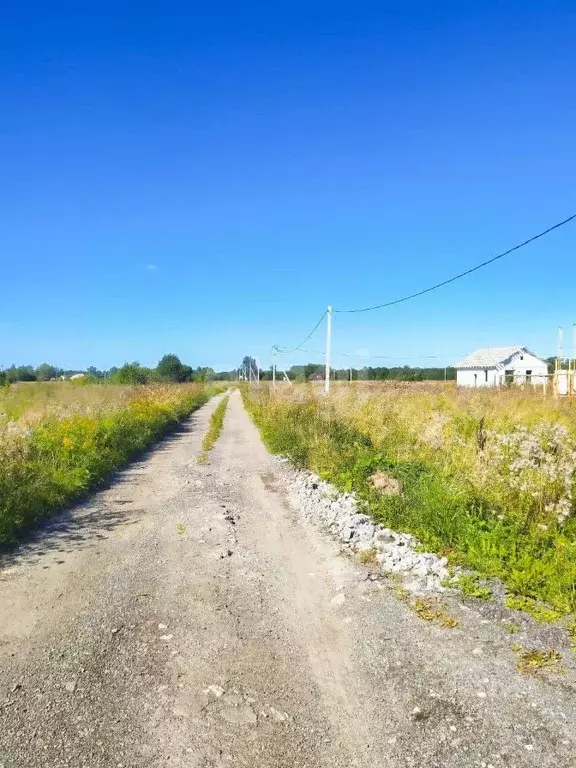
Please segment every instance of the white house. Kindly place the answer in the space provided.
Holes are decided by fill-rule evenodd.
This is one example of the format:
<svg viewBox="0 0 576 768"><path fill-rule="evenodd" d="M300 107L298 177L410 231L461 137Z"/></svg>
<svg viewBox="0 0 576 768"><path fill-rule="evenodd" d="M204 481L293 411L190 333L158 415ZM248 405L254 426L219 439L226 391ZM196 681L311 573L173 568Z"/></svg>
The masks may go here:
<svg viewBox="0 0 576 768"><path fill-rule="evenodd" d="M503 385L509 383L522 383L544 384L548 372L547 363L537 357L525 347L513 347L491 348L479 349L456 365L457 373L457 385L464 387L490 387Z"/></svg>

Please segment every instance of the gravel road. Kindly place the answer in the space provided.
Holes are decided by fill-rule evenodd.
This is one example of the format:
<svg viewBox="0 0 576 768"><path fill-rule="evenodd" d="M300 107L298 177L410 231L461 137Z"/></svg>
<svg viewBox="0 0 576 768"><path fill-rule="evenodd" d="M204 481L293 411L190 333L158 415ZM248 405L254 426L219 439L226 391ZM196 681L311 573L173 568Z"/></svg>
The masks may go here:
<svg viewBox="0 0 576 768"><path fill-rule="evenodd" d="M562 768L576 765L576 691L573 664L562 674L519 675L510 645L513 641L484 608L450 604L461 626L450 630L422 621L395 593L386 580L371 580L369 568L340 553L334 542L307 523L287 502L287 471L277 459L267 454L235 391L231 396L222 434L205 464L197 464L201 441L218 398L206 405L181 429L85 503L57 517L0 564L0 768L75 767L145 768L155 766L282 768L393 767L488 768L536 766Z"/></svg>

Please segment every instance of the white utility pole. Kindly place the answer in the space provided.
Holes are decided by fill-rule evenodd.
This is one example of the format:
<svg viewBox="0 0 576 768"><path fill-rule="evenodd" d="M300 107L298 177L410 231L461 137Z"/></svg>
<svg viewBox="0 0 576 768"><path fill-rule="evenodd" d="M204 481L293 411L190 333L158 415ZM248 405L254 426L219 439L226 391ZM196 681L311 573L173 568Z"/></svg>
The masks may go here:
<svg viewBox="0 0 576 768"><path fill-rule="evenodd" d="M276 352L277 351L273 350L272 355L272 378L273 388L275 391L276 387L276 367L275 358Z"/></svg>
<svg viewBox="0 0 576 768"><path fill-rule="evenodd" d="M328 304L327 311L327 331L326 336L325 377L325 393L328 395L330 391L330 375L331 353L332 316L332 306Z"/></svg>

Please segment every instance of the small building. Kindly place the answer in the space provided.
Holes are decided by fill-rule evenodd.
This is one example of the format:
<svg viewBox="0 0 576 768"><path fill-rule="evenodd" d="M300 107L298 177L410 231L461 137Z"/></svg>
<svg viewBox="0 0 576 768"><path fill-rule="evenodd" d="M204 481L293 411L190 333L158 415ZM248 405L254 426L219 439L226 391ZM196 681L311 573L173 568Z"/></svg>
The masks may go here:
<svg viewBox="0 0 576 768"><path fill-rule="evenodd" d="M457 373L457 386L464 387L491 387L509 384L545 384L548 371L547 362L540 359L525 347L516 346L512 347L488 348L477 350L456 365Z"/></svg>
<svg viewBox="0 0 576 768"><path fill-rule="evenodd" d="M70 380L73 381L82 379L87 375L84 373L77 373L70 376Z"/></svg>

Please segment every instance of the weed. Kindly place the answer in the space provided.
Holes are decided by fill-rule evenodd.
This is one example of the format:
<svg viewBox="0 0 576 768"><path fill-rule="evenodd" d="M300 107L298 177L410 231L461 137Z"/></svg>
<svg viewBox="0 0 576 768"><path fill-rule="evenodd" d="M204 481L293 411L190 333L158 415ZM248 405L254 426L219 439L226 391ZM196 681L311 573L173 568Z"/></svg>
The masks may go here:
<svg viewBox="0 0 576 768"><path fill-rule="evenodd" d="M435 598L418 598L411 603L412 610L423 620L436 623L440 626L446 628L453 628L458 626L459 622L448 614L444 606Z"/></svg>
<svg viewBox="0 0 576 768"><path fill-rule="evenodd" d="M484 600L491 600L493 596L490 588L479 586L479 576L476 574L461 574L456 582L452 582L453 586L461 590L466 596L473 597Z"/></svg>
<svg viewBox="0 0 576 768"><path fill-rule="evenodd" d="M410 599L410 594L408 590L401 586L396 586L394 591L399 600L403 602L408 603Z"/></svg>
<svg viewBox="0 0 576 768"><path fill-rule="evenodd" d="M202 447L205 454L213 448L220 434L223 424L229 397L225 396L215 409L211 416L210 421L209 429L202 442Z"/></svg>
<svg viewBox="0 0 576 768"><path fill-rule="evenodd" d="M197 463L200 464L205 464L207 461L207 455L205 452L201 452L197 458Z"/></svg>
<svg viewBox="0 0 576 768"><path fill-rule="evenodd" d="M520 646L514 648L518 654L518 660L516 665L519 672L525 674L536 673L543 670L558 674L566 671L560 666L561 656L555 649L546 650L526 649Z"/></svg>
<svg viewBox="0 0 576 768"><path fill-rule="evenodd" d="M513 623L507 623L509 624L504 624L502 625L505 630L506 630L511 634L515 634L520 631L521 628L517 625Z"/></svg>
<svg viewBox="0 0 576 768"><path fill-rule="evenodd" d="M177 531L177 532L179 535L183 535L186 531L186 525L182 523L178 523L176 527Z"/></svg>
<svg viewBox="0 0 576 768"><path fill-rule="evenodd" d="M537 621L541 623L552 623L562 618L562 614L546 605L527 597L515 595L509 597L505 600L505 604L508 608L521 611L528 613Z"/></svg>
<svg viewBox="0 0 576 768"><path fill-rule="evenodd" d="M365 550L359 553L358 558L362 564L377 564L376 556L378 551L374 548L370 548L372 549Z"/></svg>

